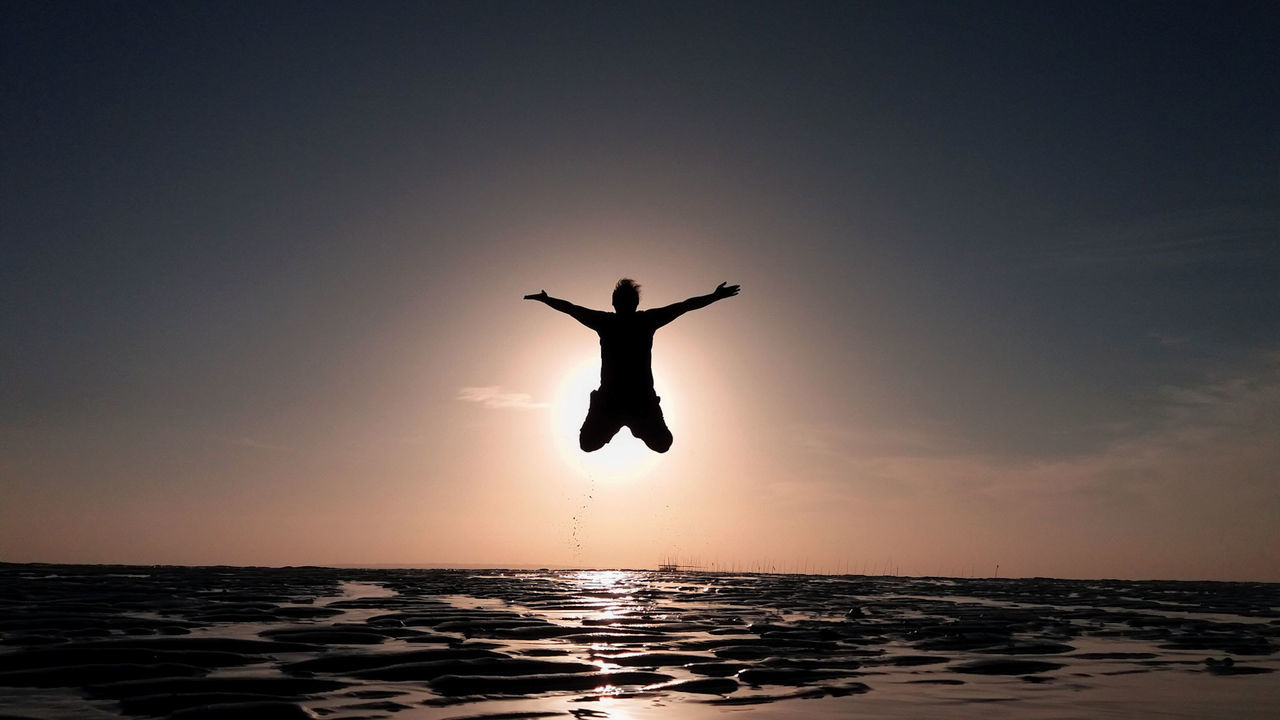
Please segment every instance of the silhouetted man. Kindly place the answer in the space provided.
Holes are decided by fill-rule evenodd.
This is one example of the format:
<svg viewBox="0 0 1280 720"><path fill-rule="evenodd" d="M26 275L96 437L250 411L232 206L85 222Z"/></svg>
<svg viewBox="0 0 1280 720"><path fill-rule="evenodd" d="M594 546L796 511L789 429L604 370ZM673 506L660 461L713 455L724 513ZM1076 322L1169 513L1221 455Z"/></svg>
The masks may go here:
<svg viewBox="0 0 1280 720"><path fill-rule="evenodd" d="M639 285L628 277L618 281L612 295L613 313L585 308L547 295L546 291L524 296L528 300L536 300L571 316L597 333L600 339L601 353L600 388L591 392L589 412L580 430L580 448L588 453L600 449L625 425L654 452L667 452L674 439L666 425L655 390L651 366L651 351L655 331L686 312L738 294L740 286L721 283L711 294L695 297L657 309L638 311Z"/></svg>

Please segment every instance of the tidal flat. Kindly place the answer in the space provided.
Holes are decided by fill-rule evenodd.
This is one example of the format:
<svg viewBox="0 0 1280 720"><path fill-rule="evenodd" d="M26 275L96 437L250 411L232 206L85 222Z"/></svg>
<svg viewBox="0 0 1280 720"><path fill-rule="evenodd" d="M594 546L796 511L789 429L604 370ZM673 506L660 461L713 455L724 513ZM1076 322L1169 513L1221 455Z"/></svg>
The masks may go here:
<svg viewBox="0 0 1280 720"><path fill-rule="evenodd" d="M520 718L708 718L727 716L798 718L1131 718L1280 718L1280 585L1259 583L1027 579L975 579L604 570L436 570L299 567L273 568L0 564L0 718L269 718L514 720Z"/></svg>

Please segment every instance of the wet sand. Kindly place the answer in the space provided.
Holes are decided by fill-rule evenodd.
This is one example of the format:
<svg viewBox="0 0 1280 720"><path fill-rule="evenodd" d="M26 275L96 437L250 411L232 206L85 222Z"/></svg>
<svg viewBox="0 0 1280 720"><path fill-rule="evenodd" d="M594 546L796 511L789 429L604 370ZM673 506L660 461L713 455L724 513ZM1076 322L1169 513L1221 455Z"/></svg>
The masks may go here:
<svg viewBox="0 0 1280 720"><path fill-rule="evenodd" d="M910 578L592 571L483 571L0 565L0 718L389 718L709 718L714 716L915 718L1280 717L1280 584Z"/></svg>

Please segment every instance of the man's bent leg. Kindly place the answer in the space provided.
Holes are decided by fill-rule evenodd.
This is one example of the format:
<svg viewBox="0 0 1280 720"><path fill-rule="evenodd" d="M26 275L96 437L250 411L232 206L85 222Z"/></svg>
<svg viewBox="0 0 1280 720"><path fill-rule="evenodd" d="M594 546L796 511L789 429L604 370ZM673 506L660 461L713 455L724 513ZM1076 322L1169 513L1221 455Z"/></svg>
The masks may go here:
<svg viewBox="0 0 1280 720"><path fill-rule="evenodd" d="M668 451L673 443L673 436L666 424L659 403L660 398L654 397L651 404L647 406L628 424L633 435L643 441L650 449L663 454Z"/></svg>
<svg viewBox="0 0 1280 720"><path fill-rule="evenodd" d="M580 430L579 441L581 449L585 452L592 452L601 448L610 441L615 434L621 429L623 423L606 410L605 404L596 391L592 391L588 414Z"/></svg>

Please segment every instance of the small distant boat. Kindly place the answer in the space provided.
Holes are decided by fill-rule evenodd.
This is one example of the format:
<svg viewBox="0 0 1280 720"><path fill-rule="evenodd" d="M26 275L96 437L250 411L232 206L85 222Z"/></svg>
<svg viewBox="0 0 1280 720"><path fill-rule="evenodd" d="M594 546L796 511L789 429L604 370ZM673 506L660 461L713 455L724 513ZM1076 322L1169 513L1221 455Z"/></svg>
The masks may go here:
<svg viewBox="0 0 1280 720"><path fill-rule="evenodd" d="M699 570L698 566L690 565L684 565L668 562L658 564L658 572L669 573L690 571Z"/></svg>

